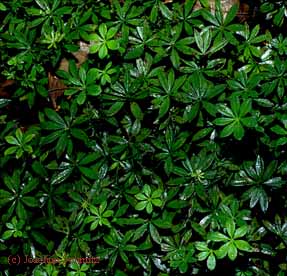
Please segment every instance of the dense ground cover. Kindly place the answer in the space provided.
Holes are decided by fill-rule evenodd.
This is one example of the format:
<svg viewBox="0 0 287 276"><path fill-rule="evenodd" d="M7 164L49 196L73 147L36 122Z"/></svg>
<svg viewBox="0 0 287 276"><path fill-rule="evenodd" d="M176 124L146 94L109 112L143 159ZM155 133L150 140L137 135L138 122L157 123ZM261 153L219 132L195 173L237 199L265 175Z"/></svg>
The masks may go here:
<svg viewBox="0 0 287 276"><path fill-rule="evenodd" d="M33 275L37 276L76 275L197 275L253 275L285 275L287 268L287 247L286 190L287 98L285 93L287 72L286 1L246 1L245 6L233 6L225 16L222 12L218 1L215 13L208 8L208 1L200 1L204 9L193 11L195 1L131 1L5 0L0 3L0 151L0 210L1 222L0 227L1 275ZM75 263L68 258L96 258L96 263ZM56 263L48 264L47 256Z"/></svg>

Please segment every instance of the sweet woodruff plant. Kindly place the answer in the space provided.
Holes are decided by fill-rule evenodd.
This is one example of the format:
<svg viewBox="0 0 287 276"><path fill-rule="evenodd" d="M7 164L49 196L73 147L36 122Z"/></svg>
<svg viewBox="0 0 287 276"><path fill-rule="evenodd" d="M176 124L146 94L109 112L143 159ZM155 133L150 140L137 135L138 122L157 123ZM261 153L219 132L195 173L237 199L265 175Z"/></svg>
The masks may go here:
<svg viewBox="0 0 287 276"><path fill-rule="evenodd" d="M209 1L113 0L109 1L43 0L3 0L0 4L0 229L1 275L11 276L86 275L160 275L285 275L287 271L286 162L287 128L286 105L287 70L286 5L285 1Z"/></svg>

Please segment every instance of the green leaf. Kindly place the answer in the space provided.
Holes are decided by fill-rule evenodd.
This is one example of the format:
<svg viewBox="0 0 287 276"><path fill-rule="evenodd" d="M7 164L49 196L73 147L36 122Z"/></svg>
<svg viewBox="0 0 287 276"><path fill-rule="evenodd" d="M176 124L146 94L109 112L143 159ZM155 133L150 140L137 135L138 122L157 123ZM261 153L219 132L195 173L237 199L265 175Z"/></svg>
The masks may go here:
<svg viewBox="0 0 287 276"><path fill-rule="evenodd" d="M73 8L71 7L66 6L59 8L55 11L55 15L56 14L59 16L61 16L65 14L72 14L72 12Z"/></svg>
<svg viewBox="0 0 287 276"><path fill-rule="evenodd" d="M107 28L106 24L102 23L99 27L99 32L102 38L105 38L107 33Z"/></svg>
<svg viewBox="0 0 287 276"><path fill-rule="evenodd" d="M207 238L209 240L217 242L223 241L227 241L230 239L227 236L221 233L217 232L209 232Z"/></svg>
<svg viewBox="0 0 287 276"><path fill-rule="evenodd" d="M16 129L16 132L15 132L17 140L18 140L21 144L23 139L23 134L20 128Z"/></svg>
<svg viewBox="0 0 287 276"><path fill-rule="evenodd" d="M218 112L219 112L226 117L230 117L232 118L234 117L234 113L233 112L230 108L223 104L219 104L218 107Z"/></svg>
<svg viewBox="0 0 287 276"><path fill-rule="evenodd" d="M228 256L230 260L234 261L236 258L238 253L237 248L233 243L230 243L228 247Z"/></svg>
<svg viewBox="0 0 287 276"><path fill-rule="evenodd" d="M191 225L194 230L195 231L203 237L207 236L206 235L206 232L203 226L198 223L194 222L191 222Z"/></svg>
<svg viewBox="0 0 287 276"><path fill-rule="evenodd" d="M11 236L12 238L13 233L14 235L15 230L8 230L4 232L2 236L2 239L6 240L10 238Z"/></svg>
<svg viewBox="0 0 287 276"><path fill-rule="evenodd" d="M268 208L269 204L269 199L267 194L266 193L262 188L259 192L258 190L259 196L259 201L261 209L264 212L266 212Z"/></svg>
<svg viewBox="0 0 287 276"><path fill-rule="evenodd" d="M207 260L207 265L208 269L212 271L213 270L215 269L216 265L216 256L215 258L214 254L210 254Z"/></svg>
<svg viewBox="0 0 287 276"><path fill-rule="evenodd" d="M29 135L24 135L23 143L29 143L35 136L35 134L27 134Z"/></svg>
<svg viewBox="0 0 287 276"><path fill-rule="evenodd" d="M210 46L212 38L212 34L210 29L209 28L205 28L200 34L199 32L195 30L194 33L195 41L202 54L205 54Z"/></svg>
<svg viewBox="0 0 287 276"><path fill-rule="evenodd" d="M6 136L5 139L7 143L14 145L19 145L17 146L21 145L18 140L19 139L17 139L13 136Z"/></svg>
<svg viewBox="0 0 287 276"><path fill-rule="evenodd" d="M87 74L85 69L83 68L85 67L80 67L79 72L79 76L82 83L85 83L86 82L86 78Z"/></svg>
<svg viewBox="0 0 287 276"><path fill-rule="evenodd" d="M100 45L99 51L98 55L99 53L99 58L101 59L105 58L108 54L108 49L106 45L105 44L101 46Z"/></svg>
<svg viewBox="0 0 287 276"><path fill-rule="evenodd" d="M136 210L140 211L145 209L146 207L148 202L146 201L140 201L142 202L137 203L135 207Z"/></svg>
<svg viewBox="0 0 287 276"><path fill-rule="evenodd" d="M234 239L237 239L242 237L245 236L248 230L248 228L245 224L245 226L241 226L240 228L236 229L234 236Z"/></svg>
<svg viewBox="0 0 287 276"><path fill-rule="evenodd" d="M86 141L87 143L89 139L86 133L81 129L75 128L71 128L71 135L76 138L86 143Z"/></svg>
<svg viewBox="0 0 287 276"><path fill-rule="evenodd" d="M199 140L205 137L212 132L213 129L211 128L204 128L195 133L192 139L193 142L194 140L194 142Z"/></svg>
<svg viewBox="0 0 287 276"><path fill-rule="evenodd" d="M148 214L151 214L153 210L153 206L151 202L147 202L146 206L146 210Z"/></svg>
<svg viewBox="0 0 287 276"><path fill-rule="evenodd" d="M16 207L16 212L20 219L26 220L27 218L27 212L25 208L21 202L19 200Z"/></svg>
<svg viewBox="0 0 287 276"><path fill-rule="evenodd" d="M98 77L98 69L94 68L90 69L87 73L86 80L86 84L89 85L94 84Z"/></svg>
<svg viewBox="0 0 287 276"><path fill-rule="evenodd" d="M271 130L275 133L279 135L287 135L287 130L285 129L284 129L278 125L274 125L276 126L271 127Z"/></svg>
<svg viewBox="0 0 287 276"><path fill-rule="evenodd" d="M148 260L150 259L146 258L146 255L144 254L135 253L135 257L141 266L144 270L148 270L149 266L149 262Z"/></svg>
<svg viewBox="0 0 287 276"><path fill-rule="evenodd" d="M83 159L80 160L79 164L82 165L86 165L91 163L96 160L100 157L100 154L97 152L93 153L91 153L86 155Z"/></svg>
<svg viewBox="0 0 287 276"><path fill-rule="evenodd" d="M136 199L141 200L147 200L148 197L144 194L142 193L137 194L135 195Z"/></svg>
<svg viewBox="0 0 287 276"><path fill-rule="evenodd" d="M25 196L26 197L22 197L22 199L21 199L24 204L30 207L36 207L40 204L39 203L37 199L33 197Z"/></svg>
<svg viewBox="0 0 287 276"><path fill-rule="evenodd" d="M159 4L159 8L163 16L169 20L172 20L173 18L173 14L164 3L160 1Z"/></svg>
<svg viewBox="0 0 287 276"><path fill-rule="evenodd" d="M44 122L41 125L42 128L48 130L62 130L63 128L63 126L58 124L54 122L48 121Z"/></svg>
<svg viewBox="0 0 287 276"><path fill-rule="evenodd" d="M0 108L7 106L11 101L11 99L6 99L0 98ZM0 4L1 6L1 2Z"/></svg>
<svg viewBox="0 0 287 276"><path fill-rule="evenodd" d="M87 177L91 179L98 179L98 173L94 170L90 168L79 166L79 169L82 174Z"/></svg>
<svg viewBox="0 0 287 276"><path fill-rule="evenodd" d="M59 139L56 145L56 153L57 157L59 157L65 152L67 145L68 140L67 135L65 132Z"/></svg>
<svg viewBox="0 0 287 276"><path fill-rule="evenodd" d="M221 137L226 137L232 135L232 134L234 131L236 127L236 124L232 124L234 123L230 124L225 127L224 128L221 132L221 134L220 132ZM237 130L237 135L240 135L241 134L242 136L242 132L238 132Z"/></svg>
<svg viewBox="0 0 287 276"><path fill-rule="evenodd" d="M42 245L42 246L47 247L49 242L45 236L46 235L44 235L38 231L35 231L35 230L31 232L31 236L35 239L35 241Z"/></svg>
<svg viewBox="0 0 287 276"><path fill-rule="evenodd" d="M226 224L226 226L227 232L230 237L233 237L234 236L235 228L235 222L232 220L228 220Z"/></svg>
<svg viewBox="0 0 287 276"><path fill-rule="evenodd" d="M52 121L53 121L63 128L66 128L67 127L65 121L59 116L57 112L51 109L47 108L45 108L44 111L47 117Z"/></svg>
<svg viewBox="0 0 287 276"><path fill-rule="evenodd" d="M179 68L180 64L180 58L178 52L173 48L172 47L171 55L170 57L173 65L175 68Z"/></svg>
<svg viewBox="0 0 287 276"><path fill-rule="evenodd" d="M118 30L118 28L114 27L113 27L109 29L106 36L106 39L109 40L115 36Z"/></svg>
<svg viewBox="0 0 287 276"><path fill-rule="evenodd" d="M135 102L131 102L130 104L130 108L132 113L136 119L141 120L143 119L143 114L141 109L139 105Z"/></svg>
<svg viewBox="0 0 287 276"><path fill-rule="evenodd" d="M53 132L47 136L42 138L41 141L41 145L43 145L48 144L53 142L63 135L64 131L60 130Z"/></svg>
<svg viewBox="0 0 287 276"><path fill-rule="evenodd" d="M13 154L18 150L18 146L13 146L15 147L11 147L5 150L4 152L4 156L8 155Z"/></svg>
<svg viewBox="0 0 287 276"><path fill-rule="evenodd" d="M108 109L106 113L107 113L107 116L113 116L121 110L124 105L124 102L117 102L115 103Z"/></svg>
<svg viewBox="0 0 287 276"><path fill-rule="evenodd" d="M6 6L2 3L0 3L0 11L6 11L7 10Z"/></svg>
<svg viewBox="0 0 287 276"><path fill-rule="evenodd" d="M240 107L240 111L239 115L240 117L244 117L246 114L250 112L252 108L251 104L251 100L248 100L244 101Z"/></svg>
<svg viewBox="0 0 287 276"><path fill-rule="evenodd" d="M111 50L115 50L119 49L120 46L117 40L111 40L107 41L107 47Z"/></svg>
<svg viewBox="0 0 287 276"><path fill-rule="evenodd" d="M151 194L151 187L149 185L145 184L143 188L143 193L147 196L149 197Z"/></svg>
<svg viewBox="0 0 287 276"><path fill-rule="evenodd" d="M98 52L101 46L101 44L94 44L90 46L89 51L90 54L94 54L94 53Z"/></svg>
<svg viewBox="0 0 287 276"><path fill-rule="evenodd" d="M195 245L196 249L200 251L208 251L209 249L207 244L205 243L207 242L196 242Z"/></svg>
<svg viewBox="0 0 287 276"><path fill-rule="evenodd" d="M139 57L143 54L144 50L144 47L140 46L135 47L130 49L129 48L125 56L125 59L134 59Z"/></svg>
<svg viewBox="0 0 287 276"><path fill-rule="evenodd" d="M218 118L214 120L214 122L215 124L221 126L228 125L233 122L234 122L234 119L232 118Z"/></svg>
<svg viewBox="0 0 287 276"><path fill-rule="evenodd" d="M32 180L27 184L23 187L22 191L22 195L26 194L32 191L37 187L39 183L37 178L35 178Z"/></svg>
<svg viewBox="0 0 287 276"><path fill-rule="evenodd" d="M35 1L42 10L48 10L49 8L49 6L45 0L35 0Z"/></svg>
<svg viewBox="0 0 287 276"><path fill-rule="evenodd" d="M224 21L224 24L227 25L231 23L234 18L235 18L239 8L239 6L236 2L236 4L232 6L228 12L226 17Z"/></svg>
<svg viewBox="0 0 287 276"><path fill-rule="evenodd" d="M173 200L169 202L168 201L167 207L175 209L179 209L184 208L190 205L189 204L186 200Z"/></svg>
<svg viewBox="0 0 287 276"><path fill-rule="evenodd" d="M151 223L149 225L149 230L152 238L156 243L161 244L161 238L159 233L155 226Z"/></svg>
<svg viewBox="0 0 287 276"><path fill-rule="evenodd" d="M114 212L113 210L108 210L104 212L103 217L109 217L113 216Z"/></svg>
<svg viewBox="0 0 287 276"><path fill-rule="evenodd" d="M165 96L163 99L163 100L160 106L159 112L158 119L162 118L168 111L170 106L170 100L169 96Z"/></svg>
<svg viewBox="0 0 287 276"><path fill-rule="evenodd" d="M215 253L217 257L217 258L221 259L225 257L227 254L229 249L230 243L228 243L230 242L226 243L219 248L219 249L215 251Z"/></svg>
<svg viewBox="0 0 287 276"><path fill-rule="evenodd" d="M171 157L168 157L165 161L164 166L165 172L166 170L167 175L171 175L170 174L173 170L173 163Z"/></svg>
<svg viewBox="0 0 287 276"><path fill-rule="evenodd" d="M257 122L255 118L253 117L244 117L246 118L241 118L241 121L244 126L249 127L251 128L256 126L257 124Z"/></svg>
<svg viewBox="0 0 287 276"><path fill-rule="evenodd" d="M241 140L243 137L245 132L244 129L240 123L237 123L233 125L233 130L234 136L237 140Z"/></svg>
<svg viewBox="0 0 287 276"><path fill-rule="evenodd" d="M207 251L200 252L197 257L198 257L198 260L201 261L202 261L208 258L210 254L209 250L207 247Z"/></svg>
<svg viewBox="0 0 287 276"><path fill-rule="evenodd" d="M78 104L80 105L84 104L84 103L86 100L86 93L83 91L79 93L76 99Z"/></svg>
<svg viewBox="0 0 287 276"><path fill-rule="evenodd" d="M237 248L240 250L248 252L252 252L253 250L252 246L246 241L242 240L235 240L234 242Z"/></svg>
<svg viewBox="0 0 287 276"><path fill-rule="evenodd" d="M190 105L186 107L185 111L184 112L183 119L189 122L190 122L198 115L200 107L200 103L195 103L194 105L190 106Z"/></svg>
<svg viewBox="0 0 287 276"><path fill-rule="evenodd" d="M96 96L100 95L102 91L100 86L96 85L89 85L87 88L88 95L95 96Z"/></svg>
<svg viewBox="0 0 287 276"><path fill-rule="evenodd" d="M72 168L67 168L69 169L66 169L57 174L56 174L52 177L51 184L52 185L59 184L66 180L71 174L73 170Z"/></svg>

